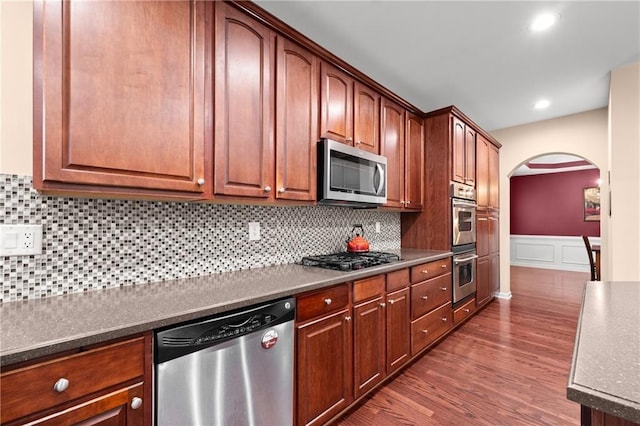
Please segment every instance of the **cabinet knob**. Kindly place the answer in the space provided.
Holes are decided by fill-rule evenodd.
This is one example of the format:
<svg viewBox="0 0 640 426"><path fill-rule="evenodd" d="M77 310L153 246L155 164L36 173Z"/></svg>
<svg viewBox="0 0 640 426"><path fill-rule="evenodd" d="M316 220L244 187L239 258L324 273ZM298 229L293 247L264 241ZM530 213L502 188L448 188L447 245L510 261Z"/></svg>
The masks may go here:
<svg viewBox="0 0 640 426"><path fill-rule="evenodd" d="M351 137L349 137L345 140L348 142L353 142L353 138Z"/></svg>
<svg viewBox="0 0 640 426"><path fill-rule="evenodd" d="M404 201L400 201L401 205L405 205L405 201L403 200Z"/></svg>
<svg viewBox="0 0 640 426"><path fill-rule="evenodd" d="M427 299L428 301L428 296L426 295L420 297L422 298L422 299L426 301Z"/></svg>
<svg viewBox="0 0 640 426"><path fill-rule="evenodd" d="M143 402L141 398L137 397L134 397L131 402L131 408L133 409L137 409L141 407Z"/></svg>
<svg viewBox="0 0 640 426"><path fill-rule="evenodd" d="M66 391L69 386L69 380L65 378L59 378L55 383L53 387L55 391L60 393Z"/></svg>
<svg viewBox="0 0 640 426"><path fill-rule="evenodd" d="M266 186L264 189L264 192L268 193L271 192L272 188L270 186Z"/></svg>
<svg viewBox="0 0 640 426"><path fill-rule="evenodd" d="M464 308L463 311L467 313L471 312L470 311L470 309L468 308Z"/></svg>
<svg viewBox="0 0 640 426"><path fill-rule="evenodd" d="M446 287L441 287L440 289L443 291L447 291L449 289Z"/></svg>
<svg viewBox="0 0 640 426"><path fill-rule="evenodd" d="M381 304L380 302L380 306L383 308L384 308L386 307L386 303L382 302Z"/></svg>
<svg viewBox="0 0 640 426"><path fill-rule="evenodd" d="M428 330L427 329L423 329L422 331L421 329L422 333L427 334L428 332Z"/></svg>
<svg viewBox="0 0 640 426"><path fill-rule="evenodd" d="M422 275L423 274L427 274L429 273L427 269L423 269L425 270L421 270Z"/></svg>
<svg viewBox="0 0 640 426"><path fill-rule="evenodd" d="M329 305L331 305L332 301L333 300L329 298L325 298L327 299L324 299L324 303L328 306Z"/></svg>
<svg viewBox="0 0 640 426"><path fill-rule="evenodd" d="M443 269L447 269L447 265L446 264L442 264L441 267Z"/></svg>
<svg viewBox="0 0 640 426"><path fill-rule="evenodd" d="M351 316L347 316L344 318L346 322L352 321L351 320Z"/></svg>
<svg viewBox="0 0 640 426"><path fill-rule="evenodd" d="M358 140L357 142L356 140L356 144L362 144L362 141Z"/></svg>
<svg viewBox="0 0 640 426"><path fill-rule="evenodd" d="M200 177L197 181L197 183L199 186L203 186L205 183L205 179L201 178Z"/></svg>
<svg viewBox="0 0 640 426"><path fill-rule="evenodd" d="M408 205L412 203L410 202L412 201L408 200L406 201L406 205Z"/></svg>
<svg viewBox="0 0 640 426"><path fill-rule="evenodd" d="M445 317L442 317L441 320L442 322L446 322L449 320Z"/></svg>
<svg viewBox="0 0 640 426"><path fill-rule="evenodd" d="M395 303L395 300L391 299L387 301L389 302L388 303L392 305Z"/></svg>
<svg viewBox="0 0 640 426"><path fill-rule="evenodd" d="M278 190L279 193L283 193L285 192L285 188L284 187L280 187Z"/></svg>

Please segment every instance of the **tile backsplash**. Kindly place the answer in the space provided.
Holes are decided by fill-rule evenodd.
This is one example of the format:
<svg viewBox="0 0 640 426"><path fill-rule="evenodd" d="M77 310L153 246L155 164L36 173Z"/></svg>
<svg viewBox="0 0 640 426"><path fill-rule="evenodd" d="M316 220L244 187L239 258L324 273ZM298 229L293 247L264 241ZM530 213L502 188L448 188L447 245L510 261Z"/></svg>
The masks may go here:
<svg viewBox="0 0 640 426"><path fill-rule="evenodd" d="M261 206L70 198L43 196L33 189L31 176L0 174L0 224L43 224L43 254L32 256L0 257L0 275L2 279L0 302L39 298L84 291L211 274L299 261L303 256L343 251L353 224L361 223L373 250L400 249L400 213L321 206ZM261 240L248 241L248 222L260 222ZM380 222L381 232L375 234L375 222Z"/></svg>

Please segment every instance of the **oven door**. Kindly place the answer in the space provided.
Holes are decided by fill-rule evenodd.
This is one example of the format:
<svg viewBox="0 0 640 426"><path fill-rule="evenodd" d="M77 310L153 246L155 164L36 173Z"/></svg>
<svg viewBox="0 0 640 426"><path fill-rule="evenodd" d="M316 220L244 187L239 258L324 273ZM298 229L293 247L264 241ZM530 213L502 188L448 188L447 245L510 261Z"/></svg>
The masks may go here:
<svg viewBox="0 0 640 426"><path fill-rule="evenodd" d="M458 246L468 244L476 243L476 230L475 226L476 218L476 205L475 203L458 199L452 199L452 246Z"/></svg>
<svg viewBox="0 0 640 426"><path fill-rule="evenodd" d="M453 256L453 303L455 304L469 295L475 293L476 289L476 260L478 257L475 250Z"/></svg>

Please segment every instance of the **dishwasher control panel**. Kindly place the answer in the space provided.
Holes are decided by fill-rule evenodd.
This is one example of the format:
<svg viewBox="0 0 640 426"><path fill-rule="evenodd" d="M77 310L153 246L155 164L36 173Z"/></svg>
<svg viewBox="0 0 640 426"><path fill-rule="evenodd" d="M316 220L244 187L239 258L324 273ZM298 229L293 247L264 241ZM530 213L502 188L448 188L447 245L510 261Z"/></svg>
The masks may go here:
<svg viewBox="0 0 640 426"><path fill-rule="evenodd" d="M218 341L218 340L236 336L254 331L266 325L271 323L278 318L272 314L263 314L261 315L252 315L245 321L238 324L224 324L208 331L204 334L195 339L194 344L200 344Z"/></svg>

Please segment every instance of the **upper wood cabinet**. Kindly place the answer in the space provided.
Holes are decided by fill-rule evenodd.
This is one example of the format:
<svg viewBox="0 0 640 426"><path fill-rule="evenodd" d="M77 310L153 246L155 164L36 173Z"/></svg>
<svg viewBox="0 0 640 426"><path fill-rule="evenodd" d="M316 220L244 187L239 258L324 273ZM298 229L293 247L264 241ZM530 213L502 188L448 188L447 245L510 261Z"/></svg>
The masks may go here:
<svg viewBox="0 0 640 426"><path fill-rule="evenodd" d="M453 115L451 119L452 151L452 173L451 180L470 185L475 185L475 160L476 138L476 132L462 120Z"/></svg>
<svg viewBox="0 0 640 426"><path fill-rule="evenodd" d="M407 112L406 114L405 155L405 171L404 175L405 179L405 208L413 210L422 210L423 206L424 170L424 124L423 119L414 114Z"/></svg>
<svg viewBox="0 0 640 426"><path fill-rule="evenodd" d="M323 61L321 67L321 136L354 146L377 154L380 152L379 143L379 135L380 121L379 117L380 103L380 95L369 87L356 81L346 73Z"/></svg>
<svg viewBox="0 0 640 426"><path fill-rule="evenodd" d="M318 92L319 60L315 55L286 38L277 36L276 99L276 199L312 201L316 200L316 146L318 138Z"/></svg>
<svg viewBox="0 0 640 426"><path fill-rule="evenodd" d="M269 198L274 189L273 172L274 168L273 113L274 88L272 77L275 54L275 34L257 21L233 7L223 2L215 2L216 11L215 30L215 119L215 180L214 195Z"/></svg>
<svg viewBox="0 0 640 426"><path fill-rule="evenodd" d="M51 193L90 193L167 196L178 198L203 198L210 189L209 175L210 159L206 146L210 141L209 118L211 114L210 83L206 65L211 59L210 3L190 1L155 2L115 2L35 1L34 6L34 188Z"/></svg>
<svg viewBox="0 0 640 426"><path fill-rule="evenodd" d="M488 208L495 209L499 208L499 150L490 141L480 134L477 137L476 149L477 153L476 163L477 181L476 185L477 193L477 203L479 208Z"/></svg>
<svg viewBox="0 0 640 426"><path fill-rule="evenodd" d="M405 204L404 193L405 158L404 155L404 144L405 110L397 104L383 97L381 104L381 111L380 115L381 127L380 137L381 155L387 157L387 202L384 207L402 208Z"/></svg>

